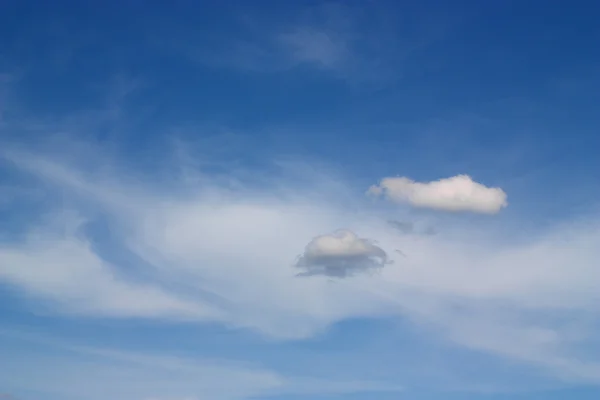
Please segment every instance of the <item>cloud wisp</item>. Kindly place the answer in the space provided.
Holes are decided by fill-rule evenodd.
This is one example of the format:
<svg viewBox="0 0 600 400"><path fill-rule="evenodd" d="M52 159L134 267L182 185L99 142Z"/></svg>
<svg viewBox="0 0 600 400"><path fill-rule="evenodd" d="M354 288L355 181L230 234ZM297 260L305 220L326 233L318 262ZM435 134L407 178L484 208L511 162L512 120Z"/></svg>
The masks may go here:
<svg viewBox="0 0 600 400"><path fill-rule="evenodd" d="M341 63L347 61L348 54L344 40L333 34L314 29L306 28L299 28L293 32L281 34L279 38L282 47L287 49L289 56L293 63L307 63L316 65L326 69L336 69L342 67Z"/></svg>
<svg viewBox="0 0 600 400"><path fill-rule="evenodd" d="M390 177L382 179L379 184L371 186L367 193L374 196L382 196L395 203L406 203L416 207L452 212L468 212L488 214L495 214L508 205L506 192L499 188L486 186L476 182L468 175L459 175L452 177L429 182L417 182L405 177Z"/></svg>
<svg viewBox="0 0 600 400"><path fill-rule="evenodd" d="M374 7L357 4L353 5L341 2L333 2L324 4L296 6L294 13L275 21L264 16L248 15L235 23L237 34L213 41L202 37L190 42L189 38L196 34L194 30L186 30L180 34L185 37L169 41L169 52L176 48L191 60L206 65L253 72L268 73L308 69L322 72L351 84L379 84L399 79L407 65L415 57L418 50L439 40L448 28L441 27L455 24L446 21L433 24L428 21L414 24L414 20L405 16L412 21L410 39L400 41L398 25L408 25L390 18L389 6L382 4ZM183 28L174 26L172 32ZM158 42L165 43L165 37Z"/></svg>
<svg viewBox="0 0 600 400"><path fill-rule="evenodd" d="M233 360L197 357L187 357L151 352L128 351L119 349L79 345L21 332L0 330L1 348L6 354L12 354L13 349L22 349L19 358L25 362L15 363L5 357L0 360L0 368L8 373L0 378L0 385L14 387L16 392L31 390L49 392L62 399L104 399L109 398L117 400L142 399L191 399L207 397L220 400L232 400L282 395L307 394L338 394L362 392L397 392L402 390L401 386L369 381L352 381L330 380L309 376L291 376L282 374L257 364ZM35 351L41 346L45 348L43 352Z"/></svg>

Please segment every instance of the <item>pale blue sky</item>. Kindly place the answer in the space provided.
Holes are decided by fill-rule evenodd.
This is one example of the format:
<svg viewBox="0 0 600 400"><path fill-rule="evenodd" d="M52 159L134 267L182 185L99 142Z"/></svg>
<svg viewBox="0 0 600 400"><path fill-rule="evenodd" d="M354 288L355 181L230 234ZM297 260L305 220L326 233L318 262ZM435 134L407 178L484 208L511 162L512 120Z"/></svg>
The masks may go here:
<svg viewBox="0 0 600 400"><path fill-rule="evenodd" d="M600 101L600 7L595 1L313 1L131 2L5 1L0 5L0 392L20 400L387 399L459 400L464 399L596 399L600 394L600 267L600 218L598 205Z"/></svg>

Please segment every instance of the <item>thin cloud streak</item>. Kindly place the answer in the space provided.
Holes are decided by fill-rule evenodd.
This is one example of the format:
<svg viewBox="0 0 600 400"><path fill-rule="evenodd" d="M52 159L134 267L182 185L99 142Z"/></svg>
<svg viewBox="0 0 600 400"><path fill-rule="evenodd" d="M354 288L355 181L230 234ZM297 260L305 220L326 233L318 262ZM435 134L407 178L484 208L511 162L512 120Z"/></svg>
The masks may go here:
<svg viewBox="0 0 600 400"><path fill-rule="evenodd" d="M119 400L150 398L183 398L208 397L221 400L245 399L260 396L268 397L289 394L342 394L364 392L397 392L403 389L398 385L368 381L345 381L306 376L287 376L254 364L235 360L192 358L163 354L143 353L68 343L51 338L20 331L0 330L0 335L7 346L20 347L27 343L33 349L43 345L44 353L25 349L21 354L23 362L15 364L6 359L0 360L0 368L10 372L0 379L0 385L7 382L19 390L43 390L67 399L85 398L94 399L109 398Z"/></svg>

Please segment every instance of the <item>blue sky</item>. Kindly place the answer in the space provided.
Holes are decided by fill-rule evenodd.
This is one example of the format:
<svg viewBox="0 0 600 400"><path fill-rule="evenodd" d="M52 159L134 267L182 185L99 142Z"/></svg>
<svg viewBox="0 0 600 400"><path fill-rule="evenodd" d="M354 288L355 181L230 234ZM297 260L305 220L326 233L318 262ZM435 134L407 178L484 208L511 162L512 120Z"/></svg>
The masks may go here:
<svg viewBox="0 0 600 400"><path fill-rule="evenodd" d="M598 205L600 101L600 6L593 1L536 1L351 1L157 2L3 1L0 15L0 398L59 400L414 399L420 400L595 399L600 395L600 268L600 217Z"/></svg>

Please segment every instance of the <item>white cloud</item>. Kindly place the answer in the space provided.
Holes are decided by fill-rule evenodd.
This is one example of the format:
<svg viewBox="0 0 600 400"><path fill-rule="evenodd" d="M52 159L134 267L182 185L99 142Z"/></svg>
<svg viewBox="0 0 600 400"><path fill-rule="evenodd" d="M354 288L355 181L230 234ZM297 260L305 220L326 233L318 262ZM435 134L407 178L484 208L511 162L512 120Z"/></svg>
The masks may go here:
<svg viewBox="0 0 600 400"><path fill-rule="evenodd" d="M455 212L467 211L478 213L495 214L507 205L507 195L502 189L487 187L474 181L467 175L458 175L449 178L423 183L414 181L405 177L390 177L382 179L380 183L369 188L368 193L377 196L384 196L391 201L399 203L407 203L413 206Z"/></svg>
<svg viewBox="0 0 600 400"><path fill-rule="evenodd" d="M43 229L35 241L31 235L22 243L5 243L0 253L0 279L23 289L27 294L54 299L57 312L74 307L89 315L132 315L161 318L185 315L201 321L211 320L281 339L309 337L346 318L406 315L413 322L434 328L431 332L458 344L545 368L561 379L594 381L600 354L589 352L590 361L580 362L576 352L588 342L584 333L576 340L572 339L570 327L560 318L577 314L593 320L599 311L600 271L596 267L600 252L600 225L596 219L559 226L522 240L514 236L509 244L495 238L481 226L455 226L451 234L424 235L398 234L376 210L363 209L360 214L341 206L339 185L328 191L328 185L293 187L283 178L272 183L267 190L203 179L197 186L168 190L156 183L126 184L117 174L94 180L82 169L21 155L17 165L61 189L62 193L90 206L95 205L113 217L111 228L122 235L122 244L145 261L157 280L151 285L124 278L118 272L129 266L108 263L81 238L69 235L58 240L53 230ZM378 253L350 231L377 240L377 249L401 248L407 257L390 252L387 257L395 262L394 268L383 268L380 274L330 282L323 279L298 279L293 257L308 250L309 266L317 257L351 253L359 257ZM307 241L317 233L334 231L342 225L348 228L344 234L314 241L306 248ZM529 353L521 352L520 337L528 343ZM504 312L528 318L503 318ZM543 321L548 314L558 316L555 321ZM463 313L455 319L454 304ZM124 301L111 301L116 292ZM591 327L581 327L583 333L592 331ZM530 334L549 331L552 335Z"/></svg>
<svg viewBox="0 0 600 400"><path fill-rule="evenodd" d="M364 272L382 269L388 262L388 257L385 251L368 240L359 237L352 231L342 229L328 235L317 236L307 245L304 252L297 261L296 267L305 271L300 275L310 276L315 275L322 275L334 277L345 277Z"/></svg>

